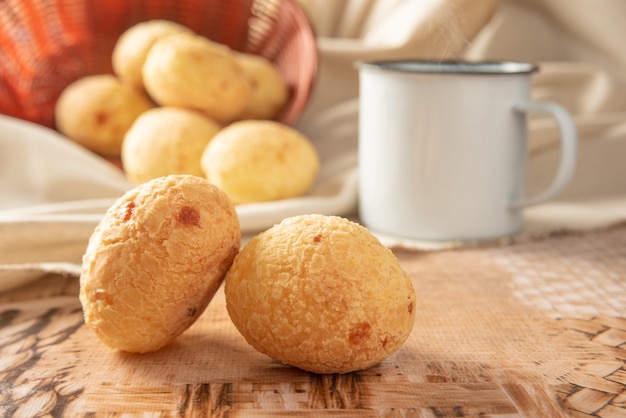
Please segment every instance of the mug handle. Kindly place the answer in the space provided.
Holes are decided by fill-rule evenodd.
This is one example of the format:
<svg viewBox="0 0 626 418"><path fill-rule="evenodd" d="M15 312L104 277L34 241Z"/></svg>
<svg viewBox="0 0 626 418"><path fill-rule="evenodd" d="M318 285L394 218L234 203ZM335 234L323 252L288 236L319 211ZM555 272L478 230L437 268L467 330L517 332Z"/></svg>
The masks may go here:
<svg viewBox="0 0 626 418"><path fill-rule="evenodd" d="M523 113L534 111L548 113L555 119L560 130L561 148L561 158L559 166L552 183L542 192L535 196L528 198L521 198L508 204L508 208L516 209L540 203L553 198L565 188L571 179L575 171L577 156L577 134L574 122L569 112L559 105L552 103L526 101L522 101L513 106L514 110Z"/></svg>

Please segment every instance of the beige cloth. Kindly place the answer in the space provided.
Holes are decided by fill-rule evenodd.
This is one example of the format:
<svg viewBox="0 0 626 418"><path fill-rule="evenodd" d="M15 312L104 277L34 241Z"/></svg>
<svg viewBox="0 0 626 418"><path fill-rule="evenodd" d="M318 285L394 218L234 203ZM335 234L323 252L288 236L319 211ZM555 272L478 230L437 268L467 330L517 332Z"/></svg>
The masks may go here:
<svg viewBox="0 0 626 418"><path fill-rule="evenodd" d="M626 154L626 38L626 2L619 0L604 0L597 2L581 0L510 0L501 2L500 10L481 31L464 55L471 59L515 59L539 62L541 71L535 76L532 94L534 99L554 101L563 105L574 115L579 134L579 159L576 173L568 189L553 202L528 210L529 228L584 228L613 223L626 218L626 165L623 158ZM550 119L536 119L531 122L530 162L528 183L530 194L547 184L559 157L557 133Z"/></svg>
<svg viewBox="0 0 626 418"><path fill-rule="evenodd" d="M585 0L437 0L426 1L398 0L389 1L347 0L334 2L302 0L317 28L321 58L320 73L312 101L300 122L301 130L314 132L319 123L319 115L345 108L345 103L358 97L358 75L354 65L358 60L408 58L530 61L539 64L540 70L533 78L532 99L560 103L574 116L579 136L579 156L576 172L568 188L556 200L525 210L526 229L520 238L542 235L565 229L590 229L614 224L626 219L626 47L626 3L622 0L603 0L596 2ZM550 184L560 157L557 130L552 118L533 115L530 123L529 160L527 187L529 196L535 194ZM387 244L423 248L429 244L383 237Z"/></svg>
<svg viewBox="0 0 626 418"><path fill-rule="evenodd" d="M553 201L526 210L527 228L519 238L539 236L564 229L585 229L602 227L626 220L626 165L622 156L626 155L626 4L623 0L317 0L300 0L309 13L318 36L320 57L319 75L310 103L296 126L314 141L322 157L322 173L311 196L286 202L242 208L240 214L248 235L269 226L283 217L306 212L326 213L356 217L356 164L358 105L358 77L355 62L369 59L420 58L513 59L540 63L540 72L534 77L533 98L558 102L574 115L579 135L579 159L575 177L566 191ZM111 202L132 185L103 162L57 137L42 141L37 132L21 132L30 139L21 142L0 131L0 290L19 284L43 271L60 270L75 273L90 232ZM557 135L552 120L535 116L531 122L530 161L528 172L528 194L536 193L550 182L559 157ZM429 243L408 242L391 237L381 237L386 244L422 248L440 248Z"/></svg>

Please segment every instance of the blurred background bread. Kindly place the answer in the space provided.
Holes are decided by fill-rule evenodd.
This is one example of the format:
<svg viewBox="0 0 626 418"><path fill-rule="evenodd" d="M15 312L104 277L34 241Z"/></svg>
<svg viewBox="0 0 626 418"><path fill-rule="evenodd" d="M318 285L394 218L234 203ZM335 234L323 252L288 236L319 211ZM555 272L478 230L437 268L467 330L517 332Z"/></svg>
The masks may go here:
<svg viewBox="0 0 626 418"><path fill-rule="evenodd" d="M201 167L206 178L226 192L230 199L236 204L271 201L296 197L307 193L316 178L320 164L319 157L316 150L308 138L293 128L274 121L262 120L246 120L233 123L219 131L209 143L201 157Z"/></svg>
<svg viewBox="0 0 626 418"><path fill-rule="evenodd" d="M141 22L129 28L121 34L112 52L112 65L114 73L120 80L137 88L143 90L142 68L148 53L150 49L156 41L166 36L183 32L190 32L186 26L164 19L156 19L142 22Z"/></svg>
<svg viewBox="0 0 626 418"><path fill-rule="evenodd" d="M185 33L163 37L155 42L148 52L142 68L143 84L149 95L160 105L173 106L196 110L221 123L228 123L240 115L250 99L251 87L249 80L233 52L220 44L198 35Z"/></svg>
<svg viewBox="0 0 626 418"><path fill-rule="evenodd" d="M141 115L132 126L126 134L123 142L121 159L127 178L136 183L142 183L158 177L173 174L189 174L204 177L199 160L205 148L221 127L218 123L192 110L170 107L157 107Z"/></svg>
<svg viewBox="0 0 626 418"><path fill-rule="evenodd" d="M63 134L89 149L101 155L109 157L119 157L124 136L139 115L155 106L152 102L143 92L123 83L114 76L106 74L88 76L75 81L65 88L57 101L55 112L57 129Z"/></svg>

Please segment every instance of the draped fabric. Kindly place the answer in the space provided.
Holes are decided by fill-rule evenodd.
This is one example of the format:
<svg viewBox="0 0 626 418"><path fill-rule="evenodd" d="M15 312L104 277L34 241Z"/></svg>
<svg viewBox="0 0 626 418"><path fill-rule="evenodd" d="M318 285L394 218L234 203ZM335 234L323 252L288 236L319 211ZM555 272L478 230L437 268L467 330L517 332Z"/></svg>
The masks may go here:
<svg viewBox="0 0 626 418"><path fill-rule="evenodd" d="M540 70L533 78L532 99L560 103L571 113L576 123L579 140L579 154L576 172L568 188L553 201L528 209L526 234L542 234L564 229L584 229L610 225L626 219L626 46L626 2L615 0L592 2L585 0L395 0L391 1L349 0L333 2L302 0L314 23L318 34L321 59L320 73L311 103L300 122L301 129L315 137L315 132L328 130L327 121L340 112L353 123L357 119L358 75L353 63L364 60L417 58L422 59L512 60L538 63ZM529 195L538 193L550 184L559 160L559 144L557 127L551 118L541 115L531 115L527 185ZM343 138L356 144L355 135Z"/></svg>
<svg viewBox="0 0 626 418"><path fill-rule="evenodd" d="M311 212L349 216L357 219L358 74L355 64L363 60L419 58L426 59L515 60L538 63L540 69L533 78L532 97L537 100L556 102L566 107L574 117L579 135L579 157L576 172L570 185L557 199L525 210L526 226L520 237L541 236L564 230L583 230L610 226L626 220L626 14L626 3L622 0L306 0L300 0L312 20L318 39L320 67L311 100L296 126L312 140L320 153L322 168L316 184L308 196L287 201L238 207L245 233L252 234L290 215ZM0 133L0 287L10 285L18 270L31 269L39 263L79 263L91 231L108 206L132 185L121 174L93 155L51 132L42 133L3 118ZM558 135L553 120L533 114L530 122L528 194L537 193L550 183L559 159ZM421 247L417 244L386 237L385 243L391 246Z"/></svg>

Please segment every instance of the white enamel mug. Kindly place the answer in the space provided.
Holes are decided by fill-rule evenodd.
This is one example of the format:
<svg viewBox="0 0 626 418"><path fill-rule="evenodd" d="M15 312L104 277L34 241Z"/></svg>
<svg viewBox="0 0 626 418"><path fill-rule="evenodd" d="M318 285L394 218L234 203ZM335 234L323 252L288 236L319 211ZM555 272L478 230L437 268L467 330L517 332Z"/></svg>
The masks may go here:
<svg viewBox="0 0 626 418"><path fill-rule="evenodd" d="M564 108L553 103L534 102L529 99L532 73L538 69L534 64L519 62L412 61L363 62L359 64L359 215L362 223L375 233L428 241L463 241L484 240L516 234L523 228L522 208L554 198L570 181L576 166L577 142L576 128L570 115ZM544 192L532 197L524 197L527 157L527 112L545 112L553 116L561 131L561 160L553 181Z"/></svg>

